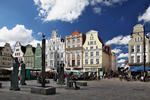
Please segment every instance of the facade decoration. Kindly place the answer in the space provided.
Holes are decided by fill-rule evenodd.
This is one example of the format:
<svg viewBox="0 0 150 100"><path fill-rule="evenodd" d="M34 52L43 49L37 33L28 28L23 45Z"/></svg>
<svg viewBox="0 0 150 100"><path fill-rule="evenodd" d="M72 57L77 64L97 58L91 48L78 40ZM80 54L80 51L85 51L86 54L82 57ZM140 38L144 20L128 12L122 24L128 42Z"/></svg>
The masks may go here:
<svg viewBox="0 0 150 100"><path fill-rule="evenodd" d="M66 45L66 64L65 68L69 70L73 70L71 69L78 70L82 70L83 68L83 45L85 41L85 35L77 31L74 31L71 35L67 36L66 37L66 43L65 41Z"/></svg>
<svg viewBox="0 0 150 100"><path fill-rule="evenodd" d="M14 52L13 53L13 57L17 57L19 62L23 61L24 63L24 56L26 49L26 47L21 45L21 43L17 41L15 45Z"/></svg>
<svg viewBox="0 0 150 100"><path fill-rule="evenodd" d="M47 41L46 46L46 66L47 66L46 68L47 70L52 69L57 70L57 69L60 65L60 64L64 63L65 65L65 43L64 39L63 39L56 34L58 34L56 30L53 30L51 36Z"/></svg>

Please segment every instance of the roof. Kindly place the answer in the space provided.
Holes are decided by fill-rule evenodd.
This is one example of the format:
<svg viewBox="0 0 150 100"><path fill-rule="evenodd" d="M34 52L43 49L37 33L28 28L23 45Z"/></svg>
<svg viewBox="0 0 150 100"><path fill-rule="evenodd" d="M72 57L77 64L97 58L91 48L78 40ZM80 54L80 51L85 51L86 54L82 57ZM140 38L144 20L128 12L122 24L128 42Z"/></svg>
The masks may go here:
<svg viewBox="0 0 150 100"><path fill-rule="evenodd" d="M111 55L111 50L110 46L104 46L103 49L103 51L110 55Z"/></svg>
<svg viewBox="0 0 150 100"><path fill-rule="evenodd" d="M61 40L62 42L66 42L65 41L62 37Z"/></svg>
<svg viewBox="0 0 150 100"><path fill-rule="evenodd" d="M102 43L103 46L104 44L101 38L98 36L99 41Z"/></svg>
<svg viewBox="0 0 150 100"><path fill-rule="evenodd" d="M78 34L80 33L76 30L71 34L74 35Z"/></svg>
<svg viewBox="0 0 150 100"><path fill-rule="evenodd" d="M35 53L35 49L37 48L33 47L32 48L33 53Z"/></svg>
<svg viewBox="0 0 150 100"><path fill-rule="evenodd" d="M5 47L0 47L0 52L3 48Z"/></svg>
<svg viewBox="0 0 150 100"><path fill-rule="evenodd" d="M26 51L26 47L25 46L21 46L21 49L24 54Z"/></svg>

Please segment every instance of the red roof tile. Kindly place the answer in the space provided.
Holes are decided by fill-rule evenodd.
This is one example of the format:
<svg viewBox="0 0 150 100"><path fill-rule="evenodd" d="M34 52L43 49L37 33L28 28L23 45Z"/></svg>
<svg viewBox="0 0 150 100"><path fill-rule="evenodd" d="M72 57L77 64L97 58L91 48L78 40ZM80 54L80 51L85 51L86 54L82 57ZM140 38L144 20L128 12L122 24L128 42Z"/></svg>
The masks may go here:
<svg viewBox="0 0 150 100"><path fill-rule="evenodd" d="M74 35L78 34L80 33L76 30L71 34Z"/></svg>

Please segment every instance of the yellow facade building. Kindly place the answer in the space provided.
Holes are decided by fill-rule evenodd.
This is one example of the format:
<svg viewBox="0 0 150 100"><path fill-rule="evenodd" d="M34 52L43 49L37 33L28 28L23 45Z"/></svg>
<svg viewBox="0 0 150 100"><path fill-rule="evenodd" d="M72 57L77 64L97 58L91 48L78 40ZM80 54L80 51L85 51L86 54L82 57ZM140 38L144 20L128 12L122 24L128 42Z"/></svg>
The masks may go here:
<svg viewBox="0 0 150 100"><path fill-rule="evenodd" d="M90 31L86 33L86 38L85 42L83 46L83 70L86 72L100 72L98 71L102 70L106 72L110 70L111 68L111 61L109 53L112 53L110 52L110 48L109 46L105 46L102 41L99 37L98 35L98 31L92 30L90 30Z"/></svg>

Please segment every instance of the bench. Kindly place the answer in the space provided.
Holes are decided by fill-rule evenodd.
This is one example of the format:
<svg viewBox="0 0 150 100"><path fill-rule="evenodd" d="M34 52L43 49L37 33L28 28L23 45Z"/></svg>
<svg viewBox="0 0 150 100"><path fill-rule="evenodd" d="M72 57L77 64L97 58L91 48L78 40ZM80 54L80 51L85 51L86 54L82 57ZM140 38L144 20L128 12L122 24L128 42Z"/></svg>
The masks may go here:
<svg viewBox="0 0 150 100"><path fill-rule="evenodd" d="M76 84L80 86L87 86L87 82L85 81L77 81Z"/></svg>

